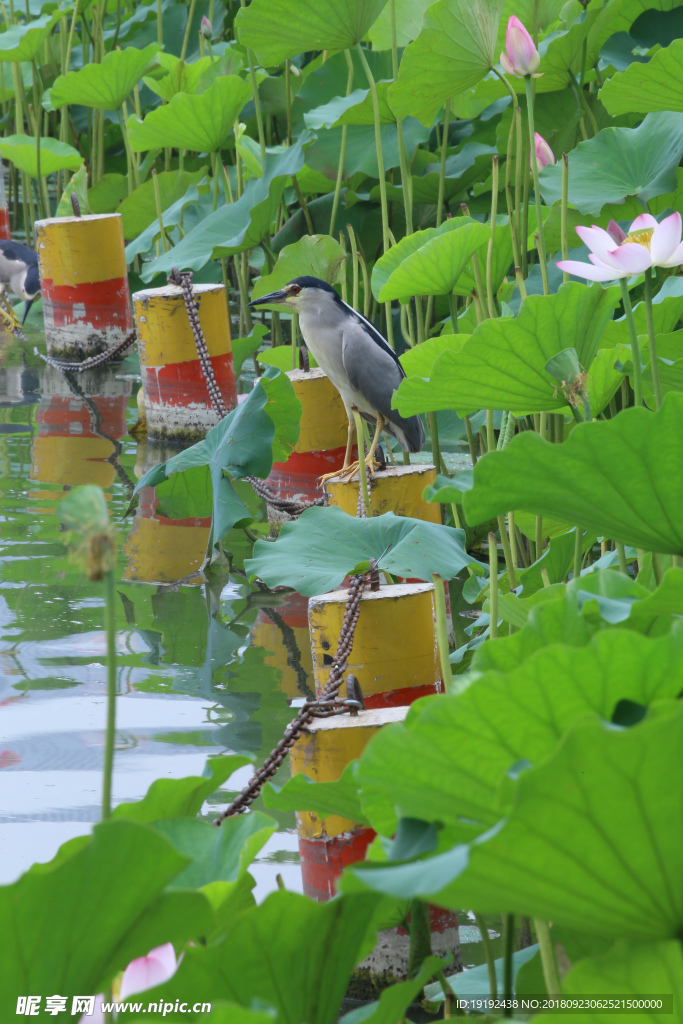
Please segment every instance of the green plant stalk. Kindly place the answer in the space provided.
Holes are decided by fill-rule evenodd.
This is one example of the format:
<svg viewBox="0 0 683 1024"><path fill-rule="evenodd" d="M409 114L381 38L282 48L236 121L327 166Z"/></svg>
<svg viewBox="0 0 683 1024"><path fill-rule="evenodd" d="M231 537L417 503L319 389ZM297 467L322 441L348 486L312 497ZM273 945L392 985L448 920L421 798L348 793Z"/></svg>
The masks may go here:
<svg viewBox="0 0 683 1024"><path fill-rule="evenodd" d="M151 172L155 199L156 211L160 229L162 249L164 253L168 250L168 241L166 237L163 221L160 193L156 169L153 167Z"/></svg>
<svg viewBox="0 0 683 1024"><path fill-rule="evenodd" d="M615 542L615 545L618 557L619 571L628 577L628 571L624 544L620 542Z"/></svg>
<svg viewBox="0 0 683 1024"><path fill-rule="evenodd" d="M453 331L455 334L459 333L457 310L457 299L452 291L448 296L449 309Z"/></svg>
<svg viewBox="0 0 683 1024"><path fill-rule="evenodd" d="M350 242L352 263L352 305L354 309L358 309L359 299L359 275L358 252L355 234L353 227L349 224L347 227Z"/></svg>
<svg viewBox="0 0 683 1024"><path fill-rule="evenodd" d="M482 320L488 319L488 304L486 292L483 281L479 262L478 253L475 252L472 258L473 273L475 281L476 293L475 299L478 299L478 314Z"/></svg>
<svg viewBox="0 0 683 1024"><path fill-rule="evenodd" d="M471 424L470 417L465 415L464 420L466 433L471 461L473 468L477 462L476 445L474 435Z"/></svg>
<svg viewBox="0 0 683 1024"><path fill-rule="evenodd" d="M431 930L429 904L419 899L412 899L410 906L410 940L407 973L408 979L415 977L419 972L423 962L431 953Z"/></svg>
<svg viewBox="0 0 683 1024"><path fill-rule="evenodd" d="M641 356L636 327L628 288L625 278L619 280L624 311L628 326L632 356L633 370L633 385L635 404L638 408L643 406L642 387L642 375Z"/></svg>
<svg viewBox="0 0 683 1024"><path fill-rule="evenodd" d="M490 635L491 639L496 639L498 631L498 558L495 534L490 532L488 535L489 557L489 595Z"/></svg>
<svg viewBox="0 0 683 1024"><path fill-rule="evenodd" d="M660 410L662 403L662 394L657 353L656 342L656 335L654 323L652 304L653 296L653 272L651 268L645 271L645 280L644 295L651 370L656 409Z"/></svg>
<svg viewBox="0 0 683 1024"><path fill-rule="evenodd" d="M213 151L210 155L212 174L212 209L214 212L217 208L218 203L219 185L217 163L217 154Z"/></svg>
<svg viewBox="0 0 683 1024"><path fill-rule="evenodd" d="M504 926L503 930L504 950L503 979L503 998L511 1003L513 996L513 969L514 935L514 914L505 914L503 918ZM512 1017L512 1008L506 1008L504 1012L504 1016Z"/></svg>
<svg viewBox="0 0 683 1024"><path fill-rule="evenodd" d="M562 175L561 198L561 207L560 211L561 221L561 245L562 259L567 260L569 255L568 238L568 154L562 153ZM569 281L570 275L565 271L563 274L563 283Z"/></svg>
<svg viewBox="0 0 683 1024"><path fill-rule="evenodd" d="M366 518L372 517L371 511L367 477L367 471L364 448L362 423L360 414L356 408L353 408L353 413L356 429L359 464L360 487Z"/></svg>
<svg viewBox="0 0 683 1024"><path fill-rule="evenodd" d="M285 70L284 74L285 86L286 112L287 134L287 139L288 145L292 146L292 109L291 82L290 61L288 58L285 62Z"/></svg>
<svg viewBox="0 0 683 1024"><path fill-rule="evenodd" d="M660 557L658 553L654 552L652 554L652 563L656 586L660 585L662 581L662 570Z"/></svg>
<svg viewBox="0 0 683 1024"><path fill-rule="evenodd" d="M196 0L190 0L190 4L187 22L180 56L180 60L184 61L186 56L190 32L196 5Z"/></svg>
<svg viewBox="0 0 683 1024"><path fill-rule="evenodd" d="M443 680L446 687L452 680L452 671L450 666L446 603L444 582L440 574L431 574L435 592L436 632L437 643Z"/></svg>
<svg viewBox="0 0 683 1024"><path fill-rule="evenodd" d="M260 154L262 175L265 167L266 145L264 130L263 118L258 91L258 85L256 80L255 65L253 53L250 49L247 49L247 55L252 93L256 116L260 150Z"/></svg>
<svg viewBox="0 0 683 1024"><path fill-rule="evenodd" d="M683 569L683 555L672 555L672 566L679 569Z"/></svg>
<svg viewBox="0 0 683 1024"><path fill-rule="evenodd" d="M381 127L379 105L375 81L360 41L356 41L356 48L367 79L371 97L373 112L375 140L377 153L378 170L382 218L383 240L383 252L387 252L390 246L388 232L389 228L387 194L381 135Z"/></svg>
<svg viewBox="0 0 683 1024"><path fill-rule="evenodd" d="M358 258L362 275L364 292L363 301L363 314L366 319L370 319L370 301L372 296L369 276L366 262L361 251L358 251Z"/></svg>
<svg viewBox="0 0 683 1024"><path fill-rule="evenodd" d="M496 448L496 443L494 425L494 412L492 409L488 409L486 413L486 434L487 452L493 452Z"/></svg>
<svg viewBox="0 0 683 1024"><path fill-rule="evenodd" d="M541 515L536 515L535 520L535 535L536 561L540 558L543 552L543 528L542 524L543 520Z"/></svg>
<svg viewBox="0 0 683 1024"><path fill-rule="evenodd" d="M339 204L341 187L343 179L345 154L346 148L348 125L343 125L341 134L339 159L335 187L329 230L329 235L334 235L336 220ZM348 71L347 78L346 97L352 91L354 71L350 52L347 48L344 52Z"/></svg>
<svg viewBox="0 0 683 1024"><path fill-rule="evenodd" d="M547 992L550 997L556 997L560 995L560 980L548 922L540 919L534 919L534 924L539 944L539 950Z"/></svg>
<svg viewBox="0 0 683 1024"><path fill-rule="evenodd" d="M529 156L527 151L528 145L528 134L522 131L522 151L521 168L523 181L522 186L521 220L520 237L521 243L522 265L521 269L523 278L527 277L529 266L528 240L529 230L529 200L531 176L525 170Z"/></svg>
<svg viewBox="0 0 683 1024"><path fill-rule="evenodd" d="M313 235L315 234L315 230L311 215L307 204L302 193L295 173L292 177L292 185L306 222L308 234Z"/></svg>
<svg viewBox="0 0 683 1024"><path fill-rule="evenodd" d="M522 217L523 192L522 181L523 156L524 146L523 142L522 115L521 107L516 106L514 112L515 134L516 143L515 148L515 229L517 234L520 258L519 266L525 266L526 236L522 236L522 228L523 224Z"/></svg>
<svg viewBox="0 0 683 1024"><path fill-rule="evenodd" d="M298 314L294 312L292 314L292 370L297 370L299 367L298 361L299 345L299 333Z"/></svg>
<svg viewBox="0 0 683 1024"><path fill-rule="evenodd" d="M412 195L412 180L404 140L402 119L396 118L397 138L406 225L406 234L411 234L413 230ZM392 71L393 81L397 80L399 72L396 21L395 0L389 0L390 24L392 63ZM440 222L440 205L437 210L437 227Z"/></svg>
<svg viewBox="0 0 683 1024"><path fill-rule="evenodd" d="M480 932L487 968L491 999L497 999L497 979L495 967L495 961L488 929L485 924L481 915L475 912L474 916L476 924Z"/></svg>
<svg viewBox="0 0 683 1024"><path fill-rule="evenodd" d="M505 516L501 514L497 518L508 576L510 591L515 590L517 586L515 568L510 541L507 530Z"/></svg>
<svg viewBox="0 0 683 1024"><path fill-rule="evenodd" d="M447 154L448 134L451 101L448 99L445 104L440 161L437 204L436 215L436 227L440 225L442 220L445 186L445 166Z"/></svg>
<svg viewBox="0 0 683 1024"><path fill-rule="evenodd" d="M514 521L514 514L512 511L508 513L508 527L510 540L511 554L512 566L516 568L518 563L517 546L517 539Z"/></svg>
<svg viewBox="0 0 683 1024"><path fill-rule="evenodd" d="M426 419L431 442L433 459L437 471L446 476L449 475L446 470L445 464L441 454L438 433L438 426L436 416L436 412L426 412Z"/></svg>
<svg viewBox="0 0 683 1024"><path fill-rule="evenodd" d="M247 252L242 252L240 262L238 276L238 283L240 294L240 299L243 310L246 331L249 333L253 328L253 321L249 304L248 285L248 261Z"/></svg>
<svg viewBox="0 0 683 1024"><path fill-rule="evenodd" d="M505 176L504 190L513 250L513 261L516 268L520 265L521 260L514 205L512 193L512 172L513 162L512 157L516 118L516 114L513 109L513 115L511 120L506 153Z"/></svg>
<svg viewBox="0 0 683 1024"><path fill-rule="evenodd" d="M578 524L575 528L575 539L574 552L573 575L576 580L581 574L582 552L583 530Z"/></svg>
<svg viewBox="0 0 683 1024"><path fill-rule="evenodd" d="M107 718L103 775L102 804L102 820L108 819L111 814L111 796L115 733L116 665L116 639L115 588L114 571L111 569L104 574L105 620L107 647Z"/></svg>
<svg viewBox="0 0 683 1024"><path fill-rule="evenodd" d="M157 0L156 4L157 14L157 40L159 45L163 46L163 32L162 13L162 9L161 0Z"/></svg>
<svg viewBox="0 0 683 1024"><path fill-rule="evenodd" d="M524 80L525 84L527 103L527 115L529 135L529 142L532 165L537 221L537 229L539 237L539 252L544 295L549 294L544 231L542 216L542 208L538 172L538 164L534 139L534 126L532 79L527 75Z"/></svg>
<svg viewBox="0 0 683 1024"><path fill-rule="evenodd" d="M579 104L583 109L590 122L594 135L598 135L599 128L593 113L588 103L583 90L579 85L571 69L567 69L570 80L572 89Z"/></svg>
<svg viewBox="0 0 683 1024"><path fill-rule="evenodd" d="M128 174L127 178L128 184L128 195L131 195L134 187L133 184L134 166L133 159L124 118L124 107L118 109L118 118L123 138L126 153Z"/></svg>
<svg viewBox="0 0 683 1024"><path fill-rule="evenodd" d="M488 243L486 263L486 287L489 317L495 319L496 313L494 301L493 278L493 257L495 238L499 182L499 162L497 154L492 157L492 195L490 224L492 233Z"/></svg>

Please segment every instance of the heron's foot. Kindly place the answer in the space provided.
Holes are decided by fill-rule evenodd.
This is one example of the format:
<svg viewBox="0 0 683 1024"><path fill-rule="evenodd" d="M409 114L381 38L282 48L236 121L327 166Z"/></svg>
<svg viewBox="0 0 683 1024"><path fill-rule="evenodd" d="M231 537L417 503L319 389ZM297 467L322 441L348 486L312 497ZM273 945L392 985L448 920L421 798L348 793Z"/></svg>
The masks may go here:
<svg viewBox="0 0 683 1024"><path fill-rule="evenodd" d="M359 461L355 461L340 470L323 475L318 479L321 486L331 479L338 479L347 482L353 478L359 471L360 465ZM365 457L365 464L371 478L374 478L375 468L381 469L382 465L379 461L369 454Z"/></svg>
<svg viewBox="0 0 683 1024"><path fill-rule="evenodd" d="M21 322L12 308L3 303L0 306L0 321L7 329L13 333L17 332L21 334Z"/></svg>

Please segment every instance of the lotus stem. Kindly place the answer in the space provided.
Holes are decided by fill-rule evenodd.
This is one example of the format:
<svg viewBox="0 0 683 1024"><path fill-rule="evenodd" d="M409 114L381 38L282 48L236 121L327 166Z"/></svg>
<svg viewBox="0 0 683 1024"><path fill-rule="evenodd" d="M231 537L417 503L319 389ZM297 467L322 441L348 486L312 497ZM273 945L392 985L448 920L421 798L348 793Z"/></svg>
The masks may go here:
<svg viewBox="0 0 683 1024"><path fill-rule="evenodd" d="M168 250L168 241L165 234L161 204L158 180L156 169L154 167L151 172L153 184L157 216L160 228L162 251L165 252Z"/></svg>
<svg viewBox="0 0 683 1024"><path fill-rule="evenodd" d="M192 22L194 15L196 4L196 0L190 0L190 3L187 22L180 56L180 60L184 61L186 56Z"/></svg>
<svg viewBox="0 0 683 1024"><path fill-rule="evenodd" d="M583 530L578 524L575 528L574 560L573 567L573 578L577 580L581 573L582 553Z"/></svg>
<svg viewBox="0 0 683 1024"><path fill-rule="evenodd" d="M615 545L618 557L619 571L628 577L628 571L624 544L619 542L615 542Z"/></svg>
<svg viewBox="0 0 683 1024"><path fill-rule="evenodd" d="M567 260L569 251L568 246L568 154L562 153L562 176L561 199L561 250L563 260ZM569 281L569 274L563 270L563 283Z"/></svg>
<svg viewBox="0 0 683 1024"><path fill-rule="evenodd" d="M560 995L560 979L548 922L535 918L534 924L539 944L539 950L547 992L550 997L556 997Z"/></svg>
<svg viewBox="0 0 683 1024"><path fill-rule="evenodd" d="M497 154L492 157L492 188L491 219L490 224L492 233L488 243L486 263L486 287L489 316L495 319L496 313L494 301L493 280L493 256L495 240L499 179L499 162Z"/></svg>
<svg viewBox="0 0 683 1024"><path fill-rule="evenodd" d="M653 270L650 268L645 271L645 286L644 290L645 306L651 369L656 410L660 410L662 403L662 394L657 353L656 340L652 303L653 297Z"/></svg>
<svg viewBox="0 0 683 1024"><path fill-rule="evenodd" d="M458 319L457 314L457 299L453 292L448 294L449 309L453 331L455 334L459 333Z"/></svg>
<svg viewBox="0 0 683 1024"><path fill-rule="evenodd" d="M531 156L536 209L539 252L544 295L548 295L549 291L544 234L541 197L540 193L538 171L538 164L536 152L534 122L532 79L527 75L524 80L525 84L527 103L527 116L529 135L529 143Z"/></svg>
<svg viewBox="0 0 683 1024"><path fill-rule="evenodd" d="M255 109L260 149L261 171L263 175L265 168L266 144L264 130L263 117L260 102L256 78L255 67L253 52L247 48L247 55L252 93ZM196 1L192 0L192 4Z"/></svg>
<svg viewBox="0 0 683 1024"><path fill-rule="evenodd" d="M291 82L290 61L288 58L285 62L285 70L284 74L285 86L286 108L287 130L287 139L288 145L292 145L293 138L292 125L292 109Z"/></svg>
<svg viewBox="0 0 683 1024"><path fill-rule="evenodd" d="M105 609L105 620L107 647L107 718L103 775L102 806L102 819L105 820L111 816L111 803L112 781L115 734L116 692L116 636L115 613L115 589L114 572L111 568L104 575Z"/></svg>
<svg viewBox="0 0 683 1024"><path fill-rule="evenodd" d="M488 409L486 413L486 435L487 451L492 452L496 450L496 443L494 425L494 412L492 409Z"/></svg>
<svg viewBox="0 0 683 1024"><path fill-rule="evenodd" d="M438 649L444 686L447 688L452 679L452 670L450 665L449 656L448 634L445 590L443 578L438 574L432 574L435 595L436 631Z"/></svg>
<svg viewBox="0 0 683 1024"><path fill-rule="evenodd" d="M506 525L505 516L501 514L497 518L504 555L509 583L509 587L511 591L515 590L517 585L515 569L511 546Z"/></svg>
<svg viewBox="0 0 683 1024"><path fill-rule="evenodd" d="M336 220L340 198L340 194L343 177L348 125L343 125L341 134L339 159L335 187L332 210L330 219L329 234L333 236L334 234ZM344 52L348 69L346 95L347 97L352 91L354 71L351 55L347 48Z"/></svg>
<svg viewBox="0 0 683 1024"><path fill-rule="evenodd" d="M503 997L510 1008L505 1008L503 1016L512 1017L513 981L513 963L514 941L514 914L505 914L503 917L504 962L503 967Z"/></svg>
<svg viewBox="0 0 683 1024"><path fill-rule="evenodd" d="M506 156L504 189L513 251L513 261L515 266L519 266L521 260L515 215L515 208L512 195L512 172L513 162L512 158L516 119L516 113L513 107L512 117L508 137Z"/></svg>
<svg viewBox="0 0 683 1024"><path fill-rule="evenodd" d="M388 207L382 145L380 116L379 105L375 81L361 44L357 40L356 48L367 79L371 97L374 121L375 140L376 144L383 233L383 252L387 252L390 246L389 235Z"/></svg>
<svg viewBox="0 0 683 1024"><path fill-rule="evenodd" d="M442 139L440 162L436 216L436 224L437 228L441 224L442 218L445 188L445 166L447 153L448 133L450 114L450 99L446 101L444 109L444 115Z"/></svg>
<svg viewBox="0 0 683 1024"><path fill-rule="evenodd" d="M490 532L488 535L489 559L489 606L490 623L489 628L491 640L497 638L498 624L498 558L496 538L494 533Z"/></svg>
<svg viewBox="0 0 683 1024"><path fill-rule="evenodd" d="M358 250L354 230L350 223L347 227L351 247L352 269L352 304L354 309L358 309L359 301L359 275Z"/></svg>
<svg viewBox="0 0 683 1024"><path fill-rule="evenodd" d="M464 420L468 445L473 468L477 462L477 457L475 440L469 416L465 416Z"/></svg>
<svg viewBox="0 0 683 1024"><path fill-rule="evenodd" d="M625 278L620 278L620 285L623 305L628 327L632 354L633 372L633 387L636 407L643 407L642 386L642 375L641 356L635 321L628 288Z"/></svg>
<svg viewBox="0 0 683 1024"><path fill-rule="evenodd" d="M474 913L475 922L480 932L487 968L490 991L490 995L492 999L497 999L497 980L494 957L489 934L488 929L480 914Z"/></svg>
<svg viewBox="0 0 683 1024"><path fill-rule="evenodd" d="M652 552L652 559L653 571L655 579L656 586L660 585L662 581L662 570L660 558L658 552Z"/></svg>
<svg viewBox="0 0 683 1024"><path fill-rule="evenodd" d="M412 180L406 152L403 131L403 123L401 119L396 118L397 137L405 217L406 221L406 233L410 235L413 231L412 204ZM398 54L396 28L396 21L395 0L389 0L392 64L392 74L395 82L398 77ZM439 225L441 205L437 206L437 226Z"/></svg>

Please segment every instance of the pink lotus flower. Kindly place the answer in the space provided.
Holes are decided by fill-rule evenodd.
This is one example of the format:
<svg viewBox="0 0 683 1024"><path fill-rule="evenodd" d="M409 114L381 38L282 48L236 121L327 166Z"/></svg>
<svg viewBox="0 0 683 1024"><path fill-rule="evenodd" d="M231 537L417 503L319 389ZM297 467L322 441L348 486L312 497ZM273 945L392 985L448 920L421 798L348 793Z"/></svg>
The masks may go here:
<svg viewBox="0 0 683 1024"><path fill-rule="evenodd" d="M534 132L534 137L536 154L538 169L540 170L551 164L555 164L556 162L554 155L549 145L543 137L538 132ZM530 158L530 164L533 171L533 164Z"/></svg>
<svg viewBox="0 0 683 1024"><path fill-rule="evenodd" d="M531 37L519 19L514 16L510 16L506 33L506 50L501 53L500 62L505 72L520 77L530 76L539 77L536 73L540 64L540 57Z"/></svg>
<svg viewBox="0 0 683 1024"><path fill-rule="evenodd" d="M594 281L614 280L640 273L654 266L675 267L683 264L683 244L681 240L683 223L680 215L677 211L659 223L649 214L640 214L631 225L627 235L612 220L606 231L596 226L576 228L577 233L591 250L589 256L592 266L578 261L560 261L556 265L565 272Z"/></svg>
<svg viewBox="0 0 683 1024"><path fill-rule="evenodd" d="M204 15L201 20L200 29L201 34L207 39L212 39L213 30L211 21Z"/></svg>
<svg viewBox="0 0 683 1024"><path fill-rule="evenodd" d="M174 948L172 943L168 943L152 950L148 955L133 960L126 968L122 978L119 1001L123 1002L134 995L154 987L170 979L176 972L179 962L176 957Z"/></svg>

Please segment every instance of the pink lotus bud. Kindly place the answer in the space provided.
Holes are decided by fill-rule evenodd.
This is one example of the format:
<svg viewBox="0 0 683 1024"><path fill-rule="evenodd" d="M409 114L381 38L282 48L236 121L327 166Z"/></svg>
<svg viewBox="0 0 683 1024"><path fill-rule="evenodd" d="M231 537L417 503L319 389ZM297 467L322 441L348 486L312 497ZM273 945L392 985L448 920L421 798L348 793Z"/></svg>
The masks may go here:
<svg viewBox="0 0 683 1024"><path fill-rule="evenodd" d="M537 163L539 170L543 169L550 164L555 164L556 160L550 147L546 141L537 131L534 135L535 147Z"/></svg>
<svg viewBox="0 0 683 1024"><path fill-rule="evenodd" d="M211 21L205 16L203 16L201 21L200 30L201 34L207 39L212 39L213 29Z"/></svg>
<svg viewBox="0 0 683 1024"><path fill-rule="evenodd" d="M519 77L531 76L536 77L536 73L540 64L540 57L531 37L519 19L512 15L508 22L506 37L506 51L501 53L500 61L506 73L515 75Z"/></svg>

